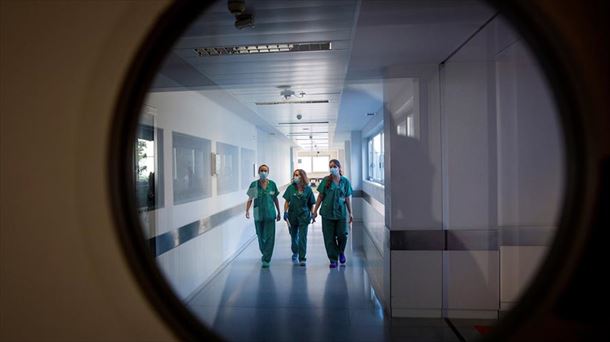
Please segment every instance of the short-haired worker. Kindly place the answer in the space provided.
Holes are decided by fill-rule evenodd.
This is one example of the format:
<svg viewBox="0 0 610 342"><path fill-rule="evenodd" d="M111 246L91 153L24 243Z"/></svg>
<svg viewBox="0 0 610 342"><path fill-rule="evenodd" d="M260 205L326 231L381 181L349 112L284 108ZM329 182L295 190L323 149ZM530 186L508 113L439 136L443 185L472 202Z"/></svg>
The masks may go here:
<svg viewBox="0 0 610 342"><path fill-rule="evenodd" d="M262 254L262 267L265 268L269 267L274 248L275 236L275 226L276 222L281 220L278 197L278 189L274 181L268 179L269 169L267 165L263 164L258 168L259 176L259 180L252 182L247 192L249 198L246 205L246 218L250 218L249 210L254 201L253 209L257 239L258 237L259 248Z"/></svg>

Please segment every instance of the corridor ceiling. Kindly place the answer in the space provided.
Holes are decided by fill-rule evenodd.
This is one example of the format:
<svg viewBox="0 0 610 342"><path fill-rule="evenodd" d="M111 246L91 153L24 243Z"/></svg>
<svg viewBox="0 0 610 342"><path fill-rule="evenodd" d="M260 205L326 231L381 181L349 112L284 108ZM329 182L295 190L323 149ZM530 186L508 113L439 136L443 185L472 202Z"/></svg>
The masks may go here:
<svg viewBox="0 0 610 342"><path fill-rule="evenodd" d="M222 92L222 101L237 102L242 115L269 133L281 133L306 150L323 150L341 145L349 131L361 129L371 117L365 114L379 111L383 101L382 81L388 68L397 65L424 64L438 64L465 40L493 14L489 9L478 1L436 0L246 0L247 12L254 14L255 28L237 29L234 24L236 18L227 10L227 0L220 0L201 16L185 33L175 46L150 91L163 91L185 89L207 92ZM330 42L330 50L200 56L195 49L202 48L227 48L244 49L277 48L276 44L320 43Z"/></svg>

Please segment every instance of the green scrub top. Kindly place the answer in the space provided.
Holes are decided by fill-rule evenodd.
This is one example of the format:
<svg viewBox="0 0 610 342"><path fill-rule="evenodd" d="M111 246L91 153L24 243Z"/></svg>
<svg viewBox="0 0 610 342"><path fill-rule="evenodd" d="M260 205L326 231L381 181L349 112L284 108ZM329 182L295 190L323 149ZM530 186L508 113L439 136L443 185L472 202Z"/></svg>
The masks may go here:
<svg viewBox="0 0 610 342"><path fill-rule="evenodd" d="M317 188L319 193L324 196L321 206L320 213L323 218L335 220L348 219L347 210L345 202L345 198L351 196L352 192L352 188L349 180L345 177L341 176L339 184L326 177L321 181ZM329 180L331 184L327 190L326 186L326 185Z"/></svg>
<svg viewBox="0 0 610 342"><path fill-rule="evenodd" d="M288 213L288 218L290 222L309 222L311 215L310 211L312 206L315 204L315 197L310 186L306 185L302 193L299 193L297 186L295 184L291 184L285 191L283 195L284 199L289 202Z"/></svg>
<svg viewBox="0 0 610 342"><path fill-rule="evenodd" d="M261 188L259 180L252 182L247 192L248 197L253 200L253 212L255 221L275 220L277 216L274 200L280 195L276 185L273 181L269 180L266 189Z"/></svg>

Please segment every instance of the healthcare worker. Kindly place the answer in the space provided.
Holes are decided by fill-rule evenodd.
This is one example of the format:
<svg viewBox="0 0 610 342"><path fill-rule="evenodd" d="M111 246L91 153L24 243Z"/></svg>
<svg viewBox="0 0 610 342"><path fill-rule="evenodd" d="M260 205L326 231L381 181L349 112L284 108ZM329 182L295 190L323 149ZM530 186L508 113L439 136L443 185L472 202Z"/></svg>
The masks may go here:
<svg viewBox="0 0 610 342"><path fill-rule="evenodd" d="M308 227L311 221L311 212L315 203L315 197L311 188L305 171L301 169L294 170L292 184L284 191L283 198L285 199L284 212L284 220L287 220L289 224L289 232L291 237L292 263L300 263L301 266L306 266L306 255L307 235Z"/></svg>
<svg viewBox="0 0 610 342"><path fill-rule="evenodd" d="M341 165L338 160L333 159L329 162L330 174L321 181L317 188L319 193L315 207L313 211L313 220L317 217L318 208L321 206L320 213L322 217L322 228L326 251L330 262L330 268L336 268L338 261L343 265L346 263L345 253L345 249L347 242L349 225L353 221L351 201L352 188L350 182L346 177L342 176Z"/></svg>
<svg viewBox="0 0 610 342"><path fill-rule="evenodd" d="M265 268L269 267L273 251L275 239L275 226L276 222L281 220L278 197L278 189L275 183L268 179L269 169L267 165L263 164L258 168L259 176L259 180L252 182L247 192L249 198L246 205L246 218L250 218L249 211L253 201L254 203L253 209L257 239L258 237L259 248L262 254L262 267Z"/></svg>

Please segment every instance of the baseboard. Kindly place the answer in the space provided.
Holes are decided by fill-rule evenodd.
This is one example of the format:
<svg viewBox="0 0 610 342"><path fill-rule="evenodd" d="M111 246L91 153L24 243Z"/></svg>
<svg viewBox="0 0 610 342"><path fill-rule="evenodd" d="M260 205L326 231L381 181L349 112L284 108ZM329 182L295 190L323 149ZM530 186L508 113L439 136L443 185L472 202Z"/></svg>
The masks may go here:
<svg viewBox="0 0 610 342"><path fill-rule="evenodd" d="M498 319L499 313L497 310L460 310L450 309L446 311L445 317L449 318L464 319Z"/></svg>
<svg viewBox="0 0 610 342"><path fill-rule="evenodd" d="M515 302L500 302L500 311L507 311L511 309L515 304Z"/></svg>
<svg viewBox="0 0 610 342"><path fill-rule="evenodd" d="M395 318L442 318L442 309L402 309L392 308L392 317Z"/></svg>

